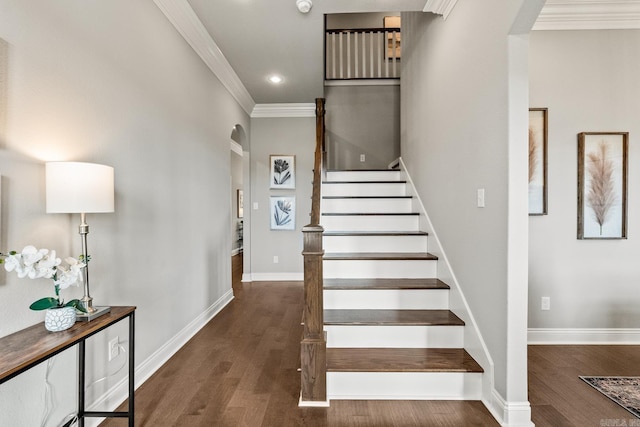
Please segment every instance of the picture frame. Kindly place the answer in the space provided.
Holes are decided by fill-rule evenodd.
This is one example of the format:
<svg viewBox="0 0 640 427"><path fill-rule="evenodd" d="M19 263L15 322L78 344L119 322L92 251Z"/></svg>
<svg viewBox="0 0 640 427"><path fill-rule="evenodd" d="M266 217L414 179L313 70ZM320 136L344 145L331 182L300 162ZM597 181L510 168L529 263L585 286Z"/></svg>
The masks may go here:
<svg viewBox="0 0 640 427"><path fill-rule="evenodd" d="M270 189L295 189L295 155L270 155Z"/></svg>
<svg viewBox="0 0 640 427"><path fill-rule="evenodd" d="M578 203L577 238L582 240L591 239L627 239L627 201L628 157L628 132L583 132L578 134Z"/></svg>
<svg viewBox="0 0 640 427"><path fill-rule="evenodd" d="M529 127L528 134L529 154L528 158L529 170L528 192L529 202L529 215L533 216L540 215L547 215L548 211L547 202L547 158L548 136L548 108L529 108Z"/></svg>
<svg viewBox="0 0 640 427"><path fill-rule="evenodd" d="M401 16L385 16L383 19L383 28L397 30L393 31L385 32L385 60L401 60L401 34L400 30L401 26Z"/></svg>
<svg viewBox="0 0 640 427"><path fill-rule="evenodd" d="M296 202L295 196L270 196L270 230L295 230Z"/></svg>
<svg viewBox="0 0 640 427"><path fill-rule="evenodd" d="M243 210L244 206L243 197L243 190L239 189L237 191L237 218L243 218Z"/></svg>

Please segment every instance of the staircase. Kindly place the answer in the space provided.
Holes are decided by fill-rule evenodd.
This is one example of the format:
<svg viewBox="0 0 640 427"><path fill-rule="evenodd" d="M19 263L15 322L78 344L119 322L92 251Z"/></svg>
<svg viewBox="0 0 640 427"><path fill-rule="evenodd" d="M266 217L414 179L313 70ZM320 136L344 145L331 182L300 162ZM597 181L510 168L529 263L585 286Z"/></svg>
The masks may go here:
<svg viewBox="0 0 640 427"><path fill-rule="evenodd" d="M437 278L437 257L428 253L428 234L420 230L420 215L414 210L412 197L407 195L407 183L401 180L401 172L397 170L377 170L373 171L328 171L322 186L321 224L324 228L324 328L327 338L327 399L418 399L477 400L481 398L483 370L464 349L464 322L449 310L449 286Z"/></svg>

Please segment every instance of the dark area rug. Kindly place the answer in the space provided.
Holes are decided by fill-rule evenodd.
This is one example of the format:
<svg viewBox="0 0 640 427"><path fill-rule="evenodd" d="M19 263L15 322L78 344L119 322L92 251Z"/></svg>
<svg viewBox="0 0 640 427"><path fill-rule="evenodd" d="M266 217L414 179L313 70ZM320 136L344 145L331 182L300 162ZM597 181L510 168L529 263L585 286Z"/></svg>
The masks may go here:
<svg viewBox="0 0 640 427"><path fill-rule="evenodd" d="M580 376L580 378L607 397L621 406L640 419L640 377L602 377Z"/></svg>

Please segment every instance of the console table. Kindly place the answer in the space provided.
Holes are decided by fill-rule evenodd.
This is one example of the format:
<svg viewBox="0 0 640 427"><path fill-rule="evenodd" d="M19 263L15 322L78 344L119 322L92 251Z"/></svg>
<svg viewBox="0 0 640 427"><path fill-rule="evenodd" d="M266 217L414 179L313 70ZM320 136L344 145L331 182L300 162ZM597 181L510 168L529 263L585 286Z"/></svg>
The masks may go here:
<svg viewBox="0 0 640 427"><path fill-rule="evenodd" d="M110 313L103 315L88 322L76 322L70 329L59 332L50 332L46 330L43 323L32 326L4 337L0 338L0 384L1 384L65 350L78 344L78 427L84 427L84 417L115 417L128 418L129 426L134 427L134 382L135 314L136 306L116 306L111 308ZM120 321L129 318L129 356L128 360L129 376L129 389L128 412L109 412L85 411L85 345L88 338Z"/></svg>

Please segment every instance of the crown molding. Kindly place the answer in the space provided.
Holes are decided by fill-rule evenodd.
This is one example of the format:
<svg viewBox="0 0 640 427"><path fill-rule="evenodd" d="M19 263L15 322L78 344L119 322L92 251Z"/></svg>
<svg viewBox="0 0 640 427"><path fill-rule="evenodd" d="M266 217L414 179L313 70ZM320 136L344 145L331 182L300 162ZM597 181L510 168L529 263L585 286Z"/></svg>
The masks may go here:
<svg viewBox="0 0 640 427"><path fill-rule="evenodd" d="M249 115L253 109L255 102L227 60L222 52L186 0L153 0L156 5L184 38L245 111Z"/></svg>
<svg viewBox="0 0 640 427"><path fill-rule="evenodd" d="M640 0L547 0L532 30L588 30L611 29L640 29Z"/></svg>
<svg viewBox="0 0 640 427"><path fill-rule="evenodd" d="M422 12L431 12L442 16L446 20L448 16L454 7L458 0L427 0Z"/></svg>
<svg viewBox="0 0 640 427"><path fill-rule="evenodd" d="M251 113L251 118L266 118L287 117L291 118L308 117L315 117L316 106L312 103L280 103L278 104L256 104Z"/></svg>

